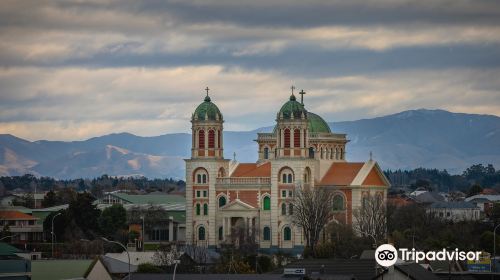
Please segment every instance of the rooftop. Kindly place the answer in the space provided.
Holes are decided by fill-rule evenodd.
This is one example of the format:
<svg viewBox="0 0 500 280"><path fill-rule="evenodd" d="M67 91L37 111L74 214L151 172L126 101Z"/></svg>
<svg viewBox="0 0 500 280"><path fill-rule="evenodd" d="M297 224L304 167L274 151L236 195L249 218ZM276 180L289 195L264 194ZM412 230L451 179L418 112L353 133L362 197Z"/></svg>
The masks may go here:
<svg viewBox="0 0 500 280"><path fill-rule="evenodd" d="M1 212L0 210L0 220L37 220L38 218L32 216L18 211L7 210L7 211L2 210Z"/></svg>

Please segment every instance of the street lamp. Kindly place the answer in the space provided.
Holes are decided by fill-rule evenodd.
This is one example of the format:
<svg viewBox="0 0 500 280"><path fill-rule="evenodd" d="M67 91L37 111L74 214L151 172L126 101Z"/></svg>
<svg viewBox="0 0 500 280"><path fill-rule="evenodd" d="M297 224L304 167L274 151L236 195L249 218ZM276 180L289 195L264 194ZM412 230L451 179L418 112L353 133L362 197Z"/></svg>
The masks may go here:
<svg viewBox="0 0 500 280"><path fill-rule="evenodd" d="M499 223L497 226L495 226L493 234L494 234L494 240L493 257L493 263L494 261L493 266L495 272L496 270L496 231L497 229L500 225Z"/></svg>
<svg viewBox="0 0 500 280"><path fill-rule="evenodd" d="M144 236L145 228L144 230L145 222L145 216L141 215L140 217L142 220L142 225L141 232L142 230L141 239L141 243L142 251L145 251L144 244L145 246L145 240Z"/></svg>
<svg viewBox="0 0 500 280"><path fill-rule="evenodd" d="M180 262L180 260L174 260L174 265L175 263L173 274L173 279L171 280L175 280L176 274L176 270L177 266Z"/></svg>
<svg viewBox="0 0 500 280"><path fill-rule="evenodd" d="M54 235L55 237L54 228L54 219L58 216L62 214L60 211L59 213L53 216L52 219L51 225L52 227L51 226L52 232L51 230L52 237L51 235L52 239L52 243L51 247L52 251L51 255L53 259L54 257L54 238L55 240Z"/></svg>
<svg viewBox="0 0 500 280"><path fill-rule="evenodd" d="M128 258L128 279L131 280L132 278L130 270L130 255L128 250L126 246L125 246L121 243L116 241L108 240L107 238L103 237L101 237L102 240L106 242L116 244L120 246L126 251Z"/></svg>

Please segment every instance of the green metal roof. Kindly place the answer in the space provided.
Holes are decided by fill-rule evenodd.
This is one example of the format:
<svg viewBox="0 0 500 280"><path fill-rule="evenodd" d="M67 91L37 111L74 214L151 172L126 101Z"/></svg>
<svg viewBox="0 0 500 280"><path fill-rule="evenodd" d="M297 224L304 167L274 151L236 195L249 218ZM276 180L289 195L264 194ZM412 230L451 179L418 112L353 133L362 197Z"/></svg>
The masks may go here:
<svg viewBox="0 0 500 280"><path fill-rule="evenodd" d="M64 279L83 278L87 270L91 264L93 260L41 260L37 261L31 261L32 280L43 280Z"/></svg>
<svg viewBox="0 0 500 280"><path fill-rule="evenodd" d="M186 221L186 212L184 211L168 211L168 216L172 216L174 221L178 222L179 223L185 223Z"/></svg>
<svg viewBox="0 0 500 280"><path fill-rule="evenodd" d="M186 200L183 196L177 195L133 195L121 193L114 193L113 195L121 199L133 204L182 204L184 205Z"/></svg>
<svg viewBox="0 0 500 280"><path fill-rule="evenodd" d="M4 242L0 242L0 255L4 256L9 255L7 256L14 255L17 253L23 252L21 250L8 244Z"/></svg>
<svg viewBox="0 0 500 280"><path fill-rule="evenodd" d="M302 117L302 112L306 117L307 113L307 112L303 105L297 101L296 102L296 97L292 94L290 97L289 101L286 102L281 108L279 112L280 117L282 115L284 119L291 119L292 114L294 118L298 119Z"/></svg>
<svg viewBox="0 0 500 280"><path fill-rule="evenodd" d="M319 116L319 115L309 112L307 116L308 120L308 128L309 132L326 133L331 133L331 130L329 126L324 119Z"/></svg>
<svg viewBox="0 0 500 280"><path fill-rule="evenodd" d="M217 118L222 121L222 115L218 107L213 103L211 101L210 97L207 95L204 100L196 109L194 113L195 116L197 116L198 120L217 120ZM209 117L206 119L204 118Z"/></svg>

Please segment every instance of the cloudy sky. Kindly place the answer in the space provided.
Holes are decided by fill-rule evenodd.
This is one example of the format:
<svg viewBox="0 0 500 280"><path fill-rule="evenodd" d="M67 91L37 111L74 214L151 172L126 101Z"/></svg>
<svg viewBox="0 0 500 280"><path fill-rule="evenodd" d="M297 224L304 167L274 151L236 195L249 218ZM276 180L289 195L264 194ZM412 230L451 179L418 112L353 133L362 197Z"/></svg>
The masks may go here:
<svg viewBox="0 0 500 280"><path fill-rule="evenodd" d="M437 108L460 112L500 115L500 2L495 0L420 0L412 1L382 0L316 1L254 0L250 1L216 0L141 1L130 0L84 1L37 1L1 0L0 5L0 133L8 133L28 139L74 140L123 131L145 136L176 132L188 132L190 115L203 98L206 85L211 88L210 95L224 114L227 130L245 130L273 124L275 115L282 103L289 98L291 84L306 91L305 106L329 121L352 120L390 114L410 109Z"/></svg>

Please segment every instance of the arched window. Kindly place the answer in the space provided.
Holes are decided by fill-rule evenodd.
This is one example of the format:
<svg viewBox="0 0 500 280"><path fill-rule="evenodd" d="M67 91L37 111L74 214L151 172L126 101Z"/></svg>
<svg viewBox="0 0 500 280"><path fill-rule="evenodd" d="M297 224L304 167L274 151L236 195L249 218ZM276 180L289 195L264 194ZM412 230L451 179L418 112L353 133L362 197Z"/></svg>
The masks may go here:
<svg viewBox="0 0 500 280"><path fill-rule="evenodd" d="M344 210L344 199L342 195L338 194L336 196L335 194L332 200L332 207L333 211L339 211Z"/></svg>
<svg viewBox="0 0 500 280"><path fill-rule="evenodd" d="M263 199L263 210L271 210L271 201L269 196L265 196Z"/></svg>
<svg viewBox="0 0 500 280"><path fill-rule="evenodd" d="M293 172L291 169L287 168L283 168L280 172L281 172L281 177L280 175L281 181L281 183L286 184L292 184L294 179Z"/></svg>
<svg viewBox="0 0 500 280"><path fill-rule="evenodd" d="M221 144L222 146L221 141L221 131L219 130L217 131L218 141L218 148L221 148Z"/></svg>
<svg viewBox="0 0 500 280"><path fill-rule="evenodd" d="M203 207L203 215L208 215L208 204L204 204Z"/></svg>
<svg viewBox="0 0 500 280"><path fill-rule="evenodd" d="M205 147L205 132L204 130L200 130L198 135L200 136L198 138L199 146L200 149L204 149Z"/></svg>
<svg viewBox="0 0 500 280"><path fill-rule="evenodd" d="M219 207L221 207L225 206L227 201L225 196L220 196L219 199Z"/></svg>
<svg viewBox="0 0 500 280"><path fill-rule="evenodd" d="M221 177L225 177L225 169L222 167L221 167L218 172L218 177L223 178Z"/></svg>
<svg viewBox="0 0 500 280"><path fill-rule="evenodd" d="M218 237L220 241L223 240L223 228L221 225L218 230Z"/></svg>
<svg viewBox="0 0 500 280"><path fill-rule="evenodd" d="M309 150L309 158L314 158L315 156L314 152L314 148L312 147L310 147Z"/></svg>
<svg viewBox="0 0 500 280"><path fill-rule="evenodd" d="M264 159L269 159L269 149L270 148L266 147L264 149Z"/></svg>
<svg viewBox="0 0 500 280"><path fill-rule="evenodd" d="M206 170L202 168L199 168L194 172L195 176L194 176L196 185L197 184L206 184L208 181L208 174Z"/></svg>
<svg viewBox="0 0 500 280"><path fill-rule="evenodd" d="M311 171L309 167L306 167L304 171L304 183L310 183L311 177Z"/></svg>
<svg viewBox="0 0 500 280"><path fill-rule="evenodd" d="M201 208L200 204L196 204L196 215L198 215L198 217L201 213Z"/></svg>
<svg viewBox="0 0 500 280"><path fill-rule="evenodd" d="M299 129L295 129L294 132L294 147L300 147L300 131Z"/></svg>
<svg viewBox="0 0 500 280"><path fill-rule="evenodd" d="M271 239L271 231L269 227L267 226L265 226L263 230L263 240L268 241Z"/></svg>
<svg viewBox="0 0 500 280"><path fill-rule="evenodd" d="M215 131L213 130L209 130L208 135L208 148L215 148Z"/></svg>
<svg viewBox="0 0 500 280"><path fill-rule="evenodd" d="M284 147L286 148L290 148L290 128L289 130L288 128L284 130Z"/></svg>
<svg viewBox="0 0 500 280"><path fill-rule="evenodd" d="M292 215L293 215L293 204L289 204L289 213L287 214Z"/></svg>
<svg viewBox="0 0 500 280"><path fill-rule="evenodd" d="M282 203L281 208L281 215L286 215L286 204L284 203Z"/></svg>
<svg viewBox="0 0 500 280"><path fill-rule="evenodd" d="M198 240L202 241L205 240L205 228L202 226L201 225L198 229Z"/></svg>
<svg viewBox="0 0 500 280"><path fill-rule="evenodd" d="M285 228L284 226L283 233L283 239L286 241L290 241L291 239L291 231L290 227L286 226Z"/></svg>

